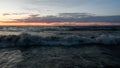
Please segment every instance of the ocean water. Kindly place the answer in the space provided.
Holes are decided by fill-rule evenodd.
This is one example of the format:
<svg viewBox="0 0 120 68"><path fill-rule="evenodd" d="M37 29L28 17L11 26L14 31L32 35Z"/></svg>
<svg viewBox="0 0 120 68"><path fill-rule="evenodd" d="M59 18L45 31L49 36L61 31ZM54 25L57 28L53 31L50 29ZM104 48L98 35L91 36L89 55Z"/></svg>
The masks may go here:
<svg viewBox="0 0 120 68"><path fill-rule="evenodd" d="M120 27L118 26L48 26L50 27L46 26L12 26L14 27L10 26L1 26L0 29L0 47L4 47L21 46L73 46L92 45L96 44L101 45L120 45Z"/></svg>
<svg viewBox="0 0 120 68"><path fill-rule="evenodd" d="M0 27L0 68L120 68L120 27L118 26L78 26L67 26L51 27L43 26L45 27L35 26L24 26L14 27L2 26L4 27ZM42 46L40 47L35 47L37 46ZM96 46L91 46L94 45ZM61 46L63 47L58 47ZM73 47L76 46L78 47Z"/></svg>

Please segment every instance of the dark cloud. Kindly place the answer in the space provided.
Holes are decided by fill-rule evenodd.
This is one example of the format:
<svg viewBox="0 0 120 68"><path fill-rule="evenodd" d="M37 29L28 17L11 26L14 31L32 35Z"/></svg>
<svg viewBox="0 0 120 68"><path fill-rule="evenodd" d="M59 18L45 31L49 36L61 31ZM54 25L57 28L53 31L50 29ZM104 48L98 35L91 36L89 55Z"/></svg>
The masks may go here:
<svg viewBox="0 0 120 68"><path fill-rule="evenodd" d="M11 15L9 13L3 13L3 16Z"/></svg>
<svg viewBox="0 0 120 68"><path fill-rule="evenodd" d="M34 17L38 17L39 15L40 14L36 14L32 15L28 15L33 18Z"/></svg>
<svg viewBox="0 0 120 68"><path fill-rule="evenodd" d="M93 14L87 13L59 13L59 16L62 17L66 17L77 18L81 18L93 16Z"/></svg>
<svg viewBox="0 0 120 68"><path fill-rule="evenodd" d="M16 19L17 22L120 22L120 16L96 16L92 14L86 13L61 13L55 16L49 16L39 17L39 14L34 15L30 15L28 18L24 19Z"/></svg>
<svg viewBox="0 0 120 68"><path fill-rule="evenodd" d="M2 15L4 16L13 15L24 15L29 13L3 13Z"/></svg>
<svg viewBox="0 0 120 68"><path fill-rule="evenodd" d="M27 14L29 13L13 13L10 15L22 15Z"/></svg>

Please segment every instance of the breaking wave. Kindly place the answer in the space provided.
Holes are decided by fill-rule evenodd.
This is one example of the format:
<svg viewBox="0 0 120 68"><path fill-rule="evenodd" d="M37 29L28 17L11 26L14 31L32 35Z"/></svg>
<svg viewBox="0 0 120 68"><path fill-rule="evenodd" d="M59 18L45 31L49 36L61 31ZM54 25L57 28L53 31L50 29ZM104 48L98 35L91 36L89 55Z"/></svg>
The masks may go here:
<svg viewBox="0 0 120 68"><path fill-rule="evenodd" d="M19 46L46 46L44 45L49 46L57 46L59 45L64 46L79 45L88 45L92 44L93 46L93 44L108 45L119 45L120 43L120 37L118 36L106 35L102 35L95 37L82 37L73 35L69 36L61 37L56 36L42 37L38 35L33 35L26 33L22 33L18 35L6 35L0 36L0 47L4 47Z"/></svg>

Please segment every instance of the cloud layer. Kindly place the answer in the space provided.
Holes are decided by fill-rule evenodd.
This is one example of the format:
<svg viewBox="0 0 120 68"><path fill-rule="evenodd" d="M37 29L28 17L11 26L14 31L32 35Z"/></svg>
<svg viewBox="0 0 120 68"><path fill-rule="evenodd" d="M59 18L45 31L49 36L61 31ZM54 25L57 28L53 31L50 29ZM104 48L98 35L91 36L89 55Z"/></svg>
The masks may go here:
<svg viewBox="0 0 120 68"><path fill-rule="evenodd" d="M53 15L49 16L40 17L39 14L34 15L30 15L28 18L22 19L16 19L17 22L120 22L120 15L116 16L98 16L88 13L59 13L58 15L54 16Z"/></svg>

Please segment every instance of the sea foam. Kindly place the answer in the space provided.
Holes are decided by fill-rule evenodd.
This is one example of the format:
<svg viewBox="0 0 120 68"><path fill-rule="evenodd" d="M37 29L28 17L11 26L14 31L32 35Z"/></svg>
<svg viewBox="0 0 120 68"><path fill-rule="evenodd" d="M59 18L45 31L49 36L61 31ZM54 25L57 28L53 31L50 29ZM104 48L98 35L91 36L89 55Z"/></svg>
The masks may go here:
<svg viewBox="0 0 120 68"><path fill-rule="evenodd" d="M66 46L77 45L92 45L90 44L94 45L92 44L108 45L119 45L120 43L120 38L119 36L105 35L100 35L96 37L92 38L93 37L82 37L73 35L62 37L52 36L48 37L44 37L37 35L33 35L26 33L22 33L18 35L4 35L0 36L0 47L4 47L17 46L47 46L45 45L50 46L60 46L58 45L62 46Z"/></svg>

